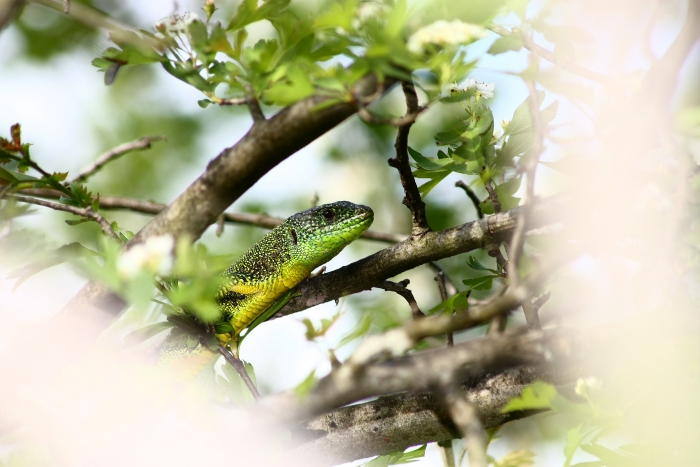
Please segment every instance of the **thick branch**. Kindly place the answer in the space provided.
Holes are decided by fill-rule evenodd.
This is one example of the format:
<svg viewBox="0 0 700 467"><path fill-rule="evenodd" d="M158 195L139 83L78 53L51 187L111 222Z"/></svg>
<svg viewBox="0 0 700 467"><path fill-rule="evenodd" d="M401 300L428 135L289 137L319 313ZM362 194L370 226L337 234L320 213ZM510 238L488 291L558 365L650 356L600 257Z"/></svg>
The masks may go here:
<svg viewBox="0 0 700 467"><path fill-rule="evenodd" d="M233 146L223 151L210 162L203 174L186 189L177 199L158 215L131 240L130 245L141 243L151 236L170 234L176 237L187 236L195 240L212 224L225 209L270 170L288 157L340 123L356 111L356 107L349 103L339 103L323 108L318 107L331 98L320 96L312 96L284 109L270 119L255 123L245 136ZM71 300L59 319L69 319L66 314L77 315L93 314L91 321L96 320L106 326L126 304L106 288L95 282L90 282ZM375 76L368 76L357 83L353 91L354 95L372 95L378 87Z"/></svg>
<svg viewBox="0 0 700 467"><path fill-rule="evenodd" d="M456 377L458 382L470 378L478 378L490 372L497 372L507 368L556 362L560 360L569 362L580 346L574 343L577 337L563 331L549 331L545 333L533 332L517 335L502 334L473 340L450 347L443 347L392 358L367 364L359 371L348 373L348 364L321 379L301 403L293 392L275 395L261 401L262 407L281 415L285 419L291 421L313 417L335 408L369 397L414 390L423 390L428 387L452 382Z"/></svg>
<svg viewBox="0 0 700 467"><path fill-rule="evenodd" d="M278 316L287 315L310 307L369 289L381 282L420 265L483 247L494 239L506 239L515 228L522 207L506 212L438 232L430 231L419 237L410 237L404 241L339 269L315 278L301 282L299 290L301 295L294 298L279 312ZM540 227L556 219L559 206L566 201L563 196L555 196L537 204L528 219L527 228Z"/></svg>
<svg viewBox="0 0 700 467"><path fill-rule="evenodd" d="M334 465L376 455L382 455L427 443L449 440L459 436L448 414L436 395L430 392L410 392L379 398L370 402L340 408L305 423L302 428L293 431L292 442L298 446L291 454L301 459L314 459L325 465ZM512 398L520 395L526 386L539 379L555 384L560 389L573 385L579 375L572 369L543 372L530 367L512 369L480 378L474 378L465 382L467 399L475 408L484 428L491 428L532 414L534 412L514 412L505 414L500 411Z"/></svg>

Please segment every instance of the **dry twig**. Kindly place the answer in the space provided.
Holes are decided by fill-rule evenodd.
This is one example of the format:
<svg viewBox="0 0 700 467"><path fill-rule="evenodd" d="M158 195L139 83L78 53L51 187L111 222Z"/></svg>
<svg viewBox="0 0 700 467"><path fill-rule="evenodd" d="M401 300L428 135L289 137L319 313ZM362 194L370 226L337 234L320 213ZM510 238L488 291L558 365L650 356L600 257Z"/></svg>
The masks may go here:
<svg viewBox="0 0 700 467"><path fill-rule="evenodd" d="M77 175L64 184L69 185L74 182L82 183L97 172L108 163L115 160L129 152L149 149L152 142L157 141L166 140L165 136L145 136L134 141L122 144L112 149L99 156L96 161L79 171Z"/></svg>
<svg viewBox="0 0 700 467"><path fill-rule="evenodd" d="M81 208L39 199L16 195L4 195L4 196L24 203L37 205L50 208L51 209L71 213L81 217L87 218L96 222L100 225L105 234L115 239L118 238L111 226L111 224L102 216L90 207L85 208Z"/></svg>
<svg viewBox="0 0 700 467"><path fill-rule="evenodd" d="M244 363L231 352L220 345L219 344L218 349L220 354L223 355L227 362L231 364L240 376L253 396L256 400L260 399L260 394L255 385L248 374Z"/></svg>
<svg viewBox="0 0 700 467"><path fill-rule="evenodd" d="M409 305L412 313L413 319L418 319L425 316L419 307L410 289L407 288L409 281L407 278L399 282L394 282L386 280L375 286L377 288L381 288L381 289L394 292L403 297Z"/></svg>
<svg viewBox="0 0 700 467"><path fill-rule="evenodd" d="M478 218L481 219L485 216L484 215L480 205L481 202L476 194L467 184L460 180L455 183L455 186L463 189L472 202L476 210Z"/></svg>
<svg viewBox="0 0 700 467"><path fill-rule="evenodd" d="M401 182L404 189L405 195L403 202L411 211L412 215L412 235L415 236L424 234L430 230L425 211L425 206L412 173L408 158L408 137L413 121L399 125L397 133L395 145L396 153L396 158L389 159L389 165L397 169L400 175ZM407 116L413 115L417 115L420 109L415 89L413 83L402 82L402 88L405 95L407 107Z"/></svg>

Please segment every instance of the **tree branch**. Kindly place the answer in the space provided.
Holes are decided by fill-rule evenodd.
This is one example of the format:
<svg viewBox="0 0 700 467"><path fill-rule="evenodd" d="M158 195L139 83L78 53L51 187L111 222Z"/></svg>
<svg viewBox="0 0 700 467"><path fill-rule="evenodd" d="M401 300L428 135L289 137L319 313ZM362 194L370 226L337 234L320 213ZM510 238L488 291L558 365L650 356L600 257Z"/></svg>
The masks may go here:
<svg viewBox="0 0 700 467"><path fill-rule="evenodd" d="M597 82L605 85L611 79L607 75L589 70L581 66L567 60L558 60L554 53L536 44L530 42L523 45L529 50L535 53L539 56L565 70L578 75L591 81ZM498 25L493 23L487 28L497 34L503 37L516 34Z"/></svg>
<svg viewBox="0 0 700 467"><path fill-rule="evenodd" d="M535 202L534 190L536 171L539 159L544 150L544 127L541 116L540 109L540 103L534 81L526 79L529 95L530 111L533 124L533 129L535 142L531 152L525 155L526 182L526 188L525 203L523 207L523 212L511 240L509 253L507 273L510 284L515 287L519 281L519 262L524 244L526 223ZM541 329L539 317L537 312L528 301L523 307L529 329Z"/></svg>
<svg viewBox="0 0 700 467"><path fill-rule="evenodd" d="M398 128L395 145L396 153L396 158L389 159L388 164L397 169L400 175L401 182L404 189L405 195L403 202L410 210L412 214L412 236L418 236L430 231L425 211L425 205L420 195L408 161L408 137L413 121L408 121L407 123L401 124ZM406 116L417 115L420 110L416 93L413 83L402 82L402 88L404 92L407 106L407 111Z"/></svg>
<svg viewBox="0 0 700 467"><path fill-rule="evenodd" d="M469 467L487 467L487 459L486 452L487 438L475 408L467 399L465 394L461 387L461 382L456 380L442 388L441 394L443 403L445 404L452 420L456 425L465 441L465 448L468 454L469 462Z"/></svg>
<svg viewBox="0 0 700 467"><path fill-rule="evenodd" d="M478 197L472 189L466 184L461 180L460 180L455 183L455 186L463 189L467 195L474 205L479 219L483 219L484 215L480 205L481 203Z"/></svg>
<svg viewBox="0 0 700 467"><path fill-rule="evenodd" d="M374 287L389 291L393 291L405 299L409 305L412 313L413 319L418 319L425 316L419 307L410 289L406 288L410 281L406 279L400 282L383 281Z"/></svg>
<svg viewBox="0 0 700 467"><path fill-rule="evenodd" d="M150 201L131 198L119 197L105 197L100 199L100 209L111 210L128 210L134 212L146 214L157 214L165 209L167 205ZM243 213L231 213L225 212L217 218L217 224L220 218L227 222L244 225L249 225L269 229L275 228L285 220L263 214ZM394 244L402 241L406 239L406 235L368 230L360 237L364 239ZM20 192L35 196L56 199L60 196L60 192L50 189L25 189Z"/></svg>
<svg viewBox="0 0 700 467"><path fill-rule="evenodd" d="M167 139L163 136L145 136L131 142L122 144L110 150L99 156L95 162L79 171L79 173L64 185L69 185L74 182L83 182L93 175L108 163L118 158L127 153L134 151L149 149L152 142Z"/></svg>
<svg viewBox="0 0 700 467"><path fill-rule="evenodd" d="M343 407L315 418L292 431L292 443L297 446L290 454L299 459L313 459L324 465L334 465L372 456L386 454L426 443L444 441L460 437L441 401L433 392L421 391L380 397L370 402ZM467 399L475 408L484 428L490 428L531 415L534 411L502 413L501 409L514 397L520 395L525 387L537 380L544 380L565 389L573 385L579 375L574 367L567 365L567 370L541 371L531 367L513 368L465 381L465 394Z"/></svg>
<svg viewBox="0 0 700 467"><path fill-rule="evenodd" d="M3 29L12 21L24 2L21 0L2 0L0 3L0 31Z"/></svg>
<svg viewBox="0 0 700 467"><path fill-rule="evenodd" d="M233 353L219 345L218 350L221 355L223 355L227 362L232 365L246 385L256 401L260 399L260 395L258 390L249 375L245 367L245 364L236 356Z"/></svg>
<svg viewBox="0 0 700 467"><path fill-rule="evenodd" d="M266 173L288 157L340 123L356 111L356 106L343 102L320 108L330 97L315 95L287 107L271 118L253 125L247 133L233 146L224 150L210 162L203 174L196 180L175 200L136 235L128 245L141 243L152 236L169 234L177 238L185 236L195 240L213 223L223 211ZM97 323L93 330L106 325L125 307L125 302L105 287L92 280L69 302L57 318L61 320L79 320L87 314L91 314L89 320ZM371 75L357 81L352 94L363 96L373 95L378 87L376 76ZM382 86L388 88L393 82L389 81Z"/></svg>
<svg viewBox="0 0 700 467"><path fill-rule="evenodd" d="M482 377L487 373L520 366L549 365L560 361L570 363L581 347L576 335L561 330L542 332L520 333L516 335L503 334L481 338L458 344L452 347L442 347L369 363L354 370L346 363L339 369L320 379L315 388L300 402L295 393L289 392L267 397L261 400L261 407L281 416L283 420L292 421L305 420L341 406L369 397L415 390L423 390L428 387ZM412 322L428 321L428 318Z"/></svg>
<svg viewBox="0 0 700 467"><path fill-rule="evenodd" d="M111 224L102 216L90 207L86 208L81 208L39 199L16 195L6 195L2 196L8 198L24 203L37 205L49 208L54 210L66 212L95 221L100 225L104 233L112 238L117 239L118 238L111 226Z"/></svg>
<svg viewBox="0 0 700 467"><path fill-rule="evenodd" d="M420 265L480 248L484 248L486 244L495 240L508 238L512 234L523 208L519 208L438 232L430 231L419 237L412 236L401 242L339 269L301 283L299 287L300 296L294 298L280 310L277 316L283 316L306 309L319 304L370 289L381 282ZM527 228L537 228L556 220L559 208L566 202L565 196L554 196L537 204L526 221Z"/></svg>

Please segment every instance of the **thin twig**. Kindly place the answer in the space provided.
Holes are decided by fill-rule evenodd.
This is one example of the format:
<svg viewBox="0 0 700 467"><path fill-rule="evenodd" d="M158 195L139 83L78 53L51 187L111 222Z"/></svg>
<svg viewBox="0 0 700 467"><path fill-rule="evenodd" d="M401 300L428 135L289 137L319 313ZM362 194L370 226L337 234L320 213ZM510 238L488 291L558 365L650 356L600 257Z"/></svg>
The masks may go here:
<svg viewBox="0 0 700 467"><path fill-rule="evenodd" d="M480 205L481 202L476 194L467 184L460 180L455 183L455 186L463 189L469 198L472 202L477 212L478 219L483 219L484 215Z"/></svg>
<svg viewBox="0 0 700 467"><path fill-rule="evenodd" d="M131 142L121 144L99 156L93 163L79 171L77 175L64 184L69 185L74 182L83 182L100 170L108 163L130 152L148 149L151 147L151 143L157 141L166 140L165 136L145 136Z"/></svg>
<svg viewBox="0 0 700 467"><path fill-rule="evenodd" d="M487 192L488 192L488 196L492 203L494 212L498 213L502 212L502 206L494 189L490 184L490 182L486 182L484 185Z"/></svg>
<svg viewBox="0 0 700 467"><path fill-rule="evenodd" d="M0 30L4 29L15 17L18 12L21 11L21 7L24 5L24 1L20 0L5 0L0 3Z"/></svg>
<svg viewBox="0 0 700 467"><path fill-rule="evenodd" d="M221 237L224 231L225 219L224 215L223 214L218 217L217 222L217 226L216 231L215 233L217 237Z"/></svg>
<svg viewBox="0 0 700 467"><path fill-rule="evenodd" d="M255 399L258 400L260 399L260 394L252 380L248 374L244 363L231 352L219 345L218 348L220 354L223 355L227 362L231 364L238 373L248 388Z"/></svg>
<svg viewBox="0 0 700 467"><path fill-rule="evenodd" d="M452 378L450 382L442 388L441 393L442 399L444 404L448 410L450 416L465 440L465 448L468 454L469 462L470 467L487 467L486 447L487 443L487 437L473 405L467 400L465 392L462 389L459 378Z"/></svg>
<svg viewBox="0 0 700 467"><path fill-rule="evenodd" d="M410 289L406 288L410 281L406 279L400 282L384 281L374 287L394 292L403 297L409 305L414 319L418 319L424 317L425 315L420 309Z"/></svg>
<svg viewBox="0 0 700 467"><path fill-rule="evenodd" d="M111 210L119 210L121 209L144 214L157 214L167 207L165 204L131 198L119 197L105 197L100 199L100 209ZM238 224L247 225L270 229L274 228L281 224L285 220L283 219L262 214L242 213L224 213L223 217L226 222ZM406 239L406 235L368 230L360 237L364 239L393 244L398 243ZM25 189L20 192L46 198L58 199L60 195L58 191L51 189Z"/></svg>
<svg viewBox="0 0 700 467"><path fill-rule="evenodd" d="M445 281L446 289L448 295L452 295L457 294L458 290L454 283L449 276L439 264L438 265L436 261L432 261L426 264L431 270L437 274L440 273L442 274Z"/></svg>
<svg viewBox="0 0 700 467"><path fill-rule="evenodd" d="M70 14L70 9L71 5L70 0L63 0L63 11L66 15Z"/></svg>
<svg viewBox="0 0 700 467"><path fill-rule="evenodd" d="M603 84L609 82L610 78L606 75L589 70L581 66L567 60L558 60L554 53L544 48L529 41L525 41L524 47L548 61L556 65L565 70L578 75L587 79L593 81ZM500 36L507 36L516 34L500 26L493 23L487 28Z"/></svg>
<svg viewBox="0 0 700 467"><path fill-rule="evenodd" d="M442 271L440 271L436 274L435 279L437 283L441 299L442 302L446 301L448 297L446 286L445 273ZM447 346L453 346L454 344L453 336L453 332L447 332L446 335L446 342Z"/></svg>
<svg viewBox="0 0 700 467"><path fill-rule="evenodd" d="M422 235L430 230L425 211L425 206L412 173L408 158L408 137L413 121L402 125L398 128L395 145L396 153L396 158L389 159L388 164L397 169L400 175L401 182L404 189L405 195L403 202L412 212L412 236ZM418 99L413 83L402 82L402 88L405 95L407 107L407 116L419 113Z"/></svg>
<svg viewBox="0 0 700 467"><path fill-rule="evenodd" d="M511 285L516 286L519 281L519 260L524 245L525 227L535 202L534 189L536 170L539 159L544 149L544 128L540 112L540 103L534 82L530 80L525 80L529 93L530 108L535 140L532 152L527 157L525 168L527 181L526 187L525 202L522 215L518 220L510 245L507 274ZM537 311L532 309L529 302L523 306L529 329L540 329L541 327ZM537 60L535 55L531 60Z"/></svg>
<svg viewBox="0 0 700 467"><path fill-rule="evenodd" d="M509 286L505 292L496 296L484 304L476 306L471 306L452 315L441 314L428 317L418 320L413 320L401 327L393 329L381 335L371 336L365 340L346 363L350 368L360 366L371 360L375 355L388 351L395 355L402 354L422 339L433 336L441 335L451 331L459 331L483 324L495 316L515 309L521 305L523 300L527 299L535 288L539 286L555 269L575 257L579 250L574 248L564 254L550 260L528 276L516 286Z"/></svg>
<svg viewBox="0 0 700 467"><path fill-rule="evenodd" d="M541 330L541 323L539 317L538 311L533 305L529 298L522 301L522 306L525 317L527 323L528 329L533 330Z"/></svg>
<svg viewBox="0 0 700 467"><path fill-rule="evenodd" d="M456 467L455 460L453 445L453 440L452 439L444 441L438 442L438 445L440 448L444 467Z"/></svg>
<svg viewBox="0 0 700 467"><path fill-rule="evenodd" d="M537 311L549 300L551 296L551 292L547 292L541 296L536 300L533 303L533 305Z"/></svg>
<svg viewBox="0 0 700 467"><path fill-rule="evenodd" d="M367 107L361 102L357 100L358 115L363 121L375 125L388 125L396 127L400 127L404 125L409 125L414 123L420 113L424 112L428 107L419 106L415 113L405 115L401 117L381 117L371 113Z"/></svg>
<svg viewBox="0 0 700 467"><path fill-rule="evenodd" d="M13 199L20 202L37 205L60 211L71 213L81 217L87 218L96 222L100 225L105 234L117 240L118 238L111 226L111 224L102 216L90 207L85 208L81 208L39 199L16 195L5 195L5 197Z"/></svg>

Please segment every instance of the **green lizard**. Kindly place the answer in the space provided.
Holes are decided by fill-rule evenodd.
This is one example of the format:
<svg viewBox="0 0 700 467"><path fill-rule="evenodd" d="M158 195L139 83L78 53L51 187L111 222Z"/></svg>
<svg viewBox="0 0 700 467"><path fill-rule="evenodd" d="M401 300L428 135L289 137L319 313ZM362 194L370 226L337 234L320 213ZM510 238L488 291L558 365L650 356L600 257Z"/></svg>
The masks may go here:
<svg viewBox="0 0 700 467"><path fill-rule="evenodd" d="M293 215L266 235L223 272L225 283L219 291L217 298L223 321L230 323L233 331L215 335L224 348L233 341L261 314L279 298L306 278L317 268L336 256L346 246L366 231L372 222L374 214L371 208L343 201L319 206ZM187 365L179 370L195 374L213 357L214 352L198 344L196 350L191 346L168 337L160 351L160 367L167 367Z"/></svg>

